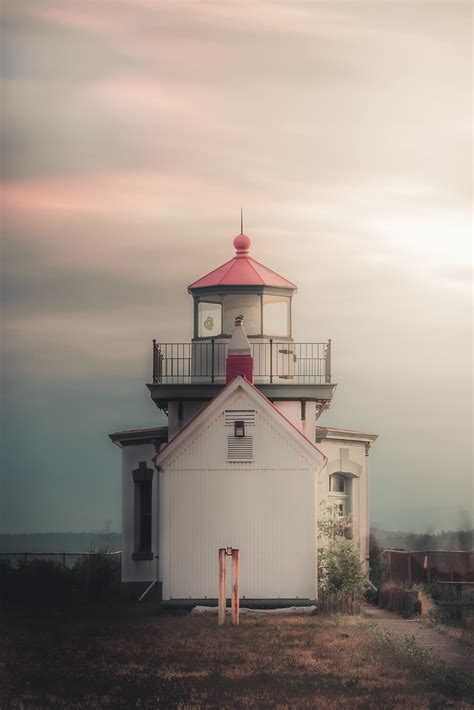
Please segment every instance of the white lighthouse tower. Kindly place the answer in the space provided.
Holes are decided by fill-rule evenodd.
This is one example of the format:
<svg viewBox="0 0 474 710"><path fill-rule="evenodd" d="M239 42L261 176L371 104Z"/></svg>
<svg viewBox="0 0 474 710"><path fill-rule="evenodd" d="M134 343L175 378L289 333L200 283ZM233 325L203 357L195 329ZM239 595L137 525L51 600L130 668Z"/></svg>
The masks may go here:
<svg viewBox="0 0 474 710"><path fill-rule="evenodd" d="M216 578L216 551L224 546L241 549L241 594L248 603L309 603L317 599L317 520L321 501L334 503L341 514L353 515L353 533L365 557L368 551L368 495L367 454L376 434L317 426L317 419L330 405L336 385L331 382L331 341L295 343L292 336L292 301L298 287L250 256L251 240L242 232L233 239L235 254L231 259L187 286L193 301L194 336L191 342L167 343L154 340L152 382L147 385L155 405L168 415L168 426L117 432L109 436L122 450L122 579L126 588L140 594L153 583L165 604L215 603L217 597Z"/></svg>

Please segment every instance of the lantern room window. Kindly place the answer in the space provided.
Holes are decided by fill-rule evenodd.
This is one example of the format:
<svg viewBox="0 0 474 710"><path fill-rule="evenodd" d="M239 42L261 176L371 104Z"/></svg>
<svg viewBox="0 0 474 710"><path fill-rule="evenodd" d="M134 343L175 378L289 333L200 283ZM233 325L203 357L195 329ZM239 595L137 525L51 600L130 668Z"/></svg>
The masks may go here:
<svg viewBox="0 0 474 710"><path fill-rule="evenodd" d="M234 332L236 316L244 315L245 330L248 336L257 336L262 334L261 311L261 296L258 294L228 294L224 295L223 302L224 313L223 314L223 334L230 335Z"/></svg>
<svg viewBox="0 0 474 710"><path fill-rule="evenodd" d="M213 302L207 302L203 301L198 303L198 337L211 337L220 335L222 331L222 307L221 303Z"/></svg>
<svg viewBox="0 0 474 710"><path fill-rule="evenodd" d="M285 296L263 294L263 335L284 338L290 337L290 298Z"/></svg>

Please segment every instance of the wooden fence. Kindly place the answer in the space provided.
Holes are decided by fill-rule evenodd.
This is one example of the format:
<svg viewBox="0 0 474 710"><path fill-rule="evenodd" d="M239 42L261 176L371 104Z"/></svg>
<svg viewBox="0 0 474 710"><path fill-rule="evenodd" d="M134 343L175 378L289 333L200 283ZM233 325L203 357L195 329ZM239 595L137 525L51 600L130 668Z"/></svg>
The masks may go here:
<svg viewBox="0 0 474 710"><path fill-rule="evenodd" d="M337 613L352 614L356 614L360 613L360 601L353 596L340 593L334 593L332 594L322 595L319 600L319 606L321 611Z"/></svg>
<svg viewBox="0 0 474 710"><path fill-rule="evenodd" d="M399 581L431 583L436 581L455 582L474 582L474 550L465 551L453 550L429 550L417 551L395 550L384 550L377 560L384 570L384 578Z"/></svg>
<svg viewBox="0 0 474 710"><path fill-rule="evenodd" d="M421 614L421 603L418 598L418 592L409 590L399 587L390 587L388 586L379 590L377 603L379 607L393 611L405 617L411 617L417 614Z"/></svg>

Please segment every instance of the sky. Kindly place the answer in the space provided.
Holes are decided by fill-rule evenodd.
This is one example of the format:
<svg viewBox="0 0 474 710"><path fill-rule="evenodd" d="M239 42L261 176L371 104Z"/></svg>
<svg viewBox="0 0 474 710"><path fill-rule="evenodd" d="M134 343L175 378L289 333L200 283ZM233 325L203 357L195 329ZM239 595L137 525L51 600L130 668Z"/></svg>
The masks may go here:
<svg viewBox="0 0 474 710"><path fill-rule="evenodd" d="M106 435L117 430L165 424L144 386L151 380L151 340L188 342L192 336L192 301L185 286L233 256L232 240L239 230L242 204L245 231L252 239L252 256L299 285L293 303L294 341L319 342L332 338L335 398L319 424L376 432L379 436L369 455L371 524L388 529L435 530L472 526L473 507L472 426L472 203L472 124L471 3L454 0L358 2L123 0L4 0L2 4L2 412L0 532L78 531L120 527L121 456Z"/></svg>

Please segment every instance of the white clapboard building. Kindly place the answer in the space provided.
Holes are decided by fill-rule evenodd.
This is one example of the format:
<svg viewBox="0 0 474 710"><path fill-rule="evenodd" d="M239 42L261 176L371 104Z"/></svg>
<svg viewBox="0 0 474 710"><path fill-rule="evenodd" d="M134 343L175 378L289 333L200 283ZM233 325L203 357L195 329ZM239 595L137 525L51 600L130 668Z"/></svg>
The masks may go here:
<svg viewBox="0 0 474 710"><path fill-rule="evenodd" d="M295 343L292 338L292 301L296 286L249 256L250 240L243 232L234 239L235 257L187 287L193 299L194 335L191 343L153 343L153 379L148 386L153 402L168 416L168 426L117 432L109 436L122 451L122 579L124 590L138 596L149 588L160 594L163 604L176 605L217 602L218 548L229 547L240 549L240 594L243 604L304 604L317 600L317 523L322 501L335 505L341 515L352 515L352 535L358 542L363 558L368 556L368 451L377 435L357 431L318 426L318 416L329 408L335 388L331 376L331 343Z"/></svg>

